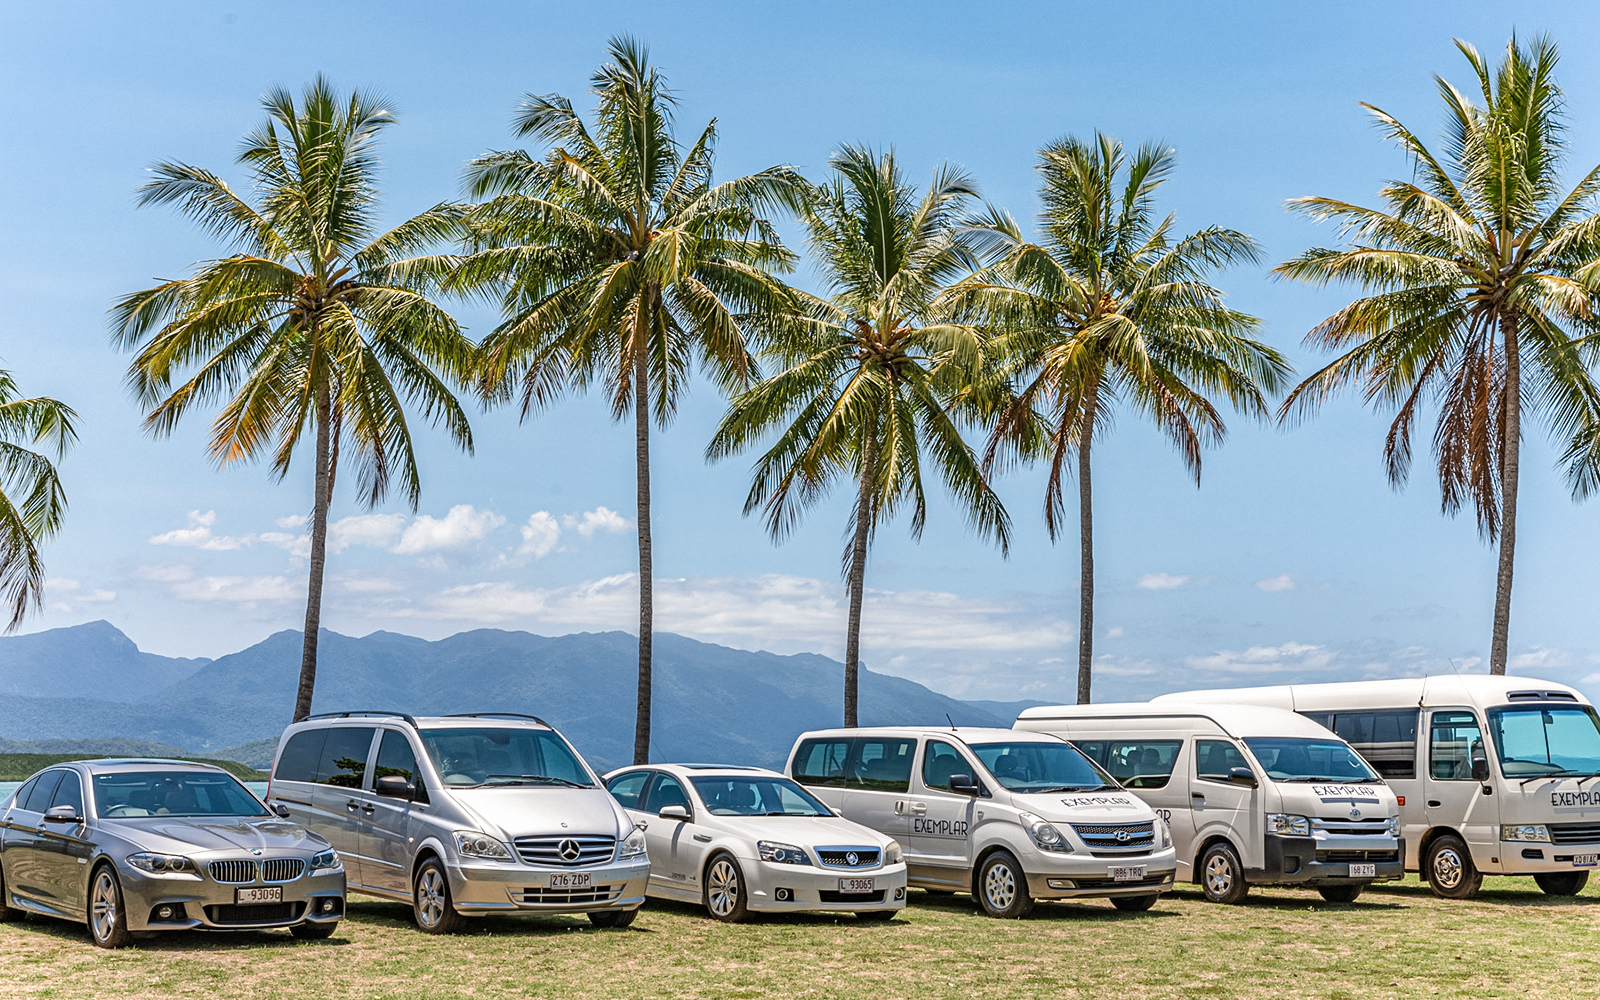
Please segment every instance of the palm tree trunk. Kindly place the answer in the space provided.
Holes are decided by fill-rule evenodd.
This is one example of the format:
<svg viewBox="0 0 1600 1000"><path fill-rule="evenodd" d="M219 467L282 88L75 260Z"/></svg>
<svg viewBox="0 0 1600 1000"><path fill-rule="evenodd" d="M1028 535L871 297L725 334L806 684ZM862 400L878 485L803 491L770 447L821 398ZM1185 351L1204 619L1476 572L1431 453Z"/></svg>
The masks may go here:
<svg viewBox="0 0 1600 1000"><path fill-rule="evenodd" d="M314 504L311 527L311 546L307 604L305 618L301 671L293 719L298 722L310 715L316 676L321 605L326 554L327 525L331 495L330 431L330 402L327 387L317 389L316 442Z"/></svg>
<svg viewBox="0 0 1600 1000"><path fill-rule="evenodd" d="M1494 610L1490 665L1491 674L1504 675L1507 669L1509 624L1513 579L1520 440L1520 365L1517 316L1513 313L1501 317L1501 329L1506 355L1506 388L1504 438L1502 445L1502 503L1496 597Z"/></svg>
<svg viewBox="0 0 1600 1000"><path fill-rule="evenodd" d="M1098 384L1091 384L1088 390L1081 420L1078 453L1078 479L1080 510L1080 626L1077 704L1090 704L1091 697L1094 615L1094 569L1091 472L1091 443L1097 398Z"/></svg>
<svg viewBox="0 0 1600 1000"><path fill-rule="evenodd" d="M849 594L849 610L845 662L844 725L851 728L858 725L858 694L860 631L868 541L871 529L877 447L875 434L869 429L864 445L861 477L848 582Z"/></svg>
<svg viewBox="0 0 1600 1000"><path fill-rule="evenodd" d="M650 512L648 354L645 342L644 308L640 308L635 323L634 392L636 431L637 520L639 556L639 617L638 676L634 764L648 764L651 727L653 627L653 571Z"/></svg>

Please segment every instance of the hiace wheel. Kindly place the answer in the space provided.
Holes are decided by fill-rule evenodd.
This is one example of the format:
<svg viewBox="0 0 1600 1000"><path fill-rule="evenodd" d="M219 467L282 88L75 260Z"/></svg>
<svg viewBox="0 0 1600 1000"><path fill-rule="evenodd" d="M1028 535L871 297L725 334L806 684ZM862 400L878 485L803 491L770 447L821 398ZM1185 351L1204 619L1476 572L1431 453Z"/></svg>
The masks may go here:
<svg viewBox="0 0 1600 1000"><path fill-rule="evenodd" d="M1481 886L1482 876L1473 863L1467 846L1461 838L1453 834L1442 834L1429 843L1423 861L1423 871L1435 894L1443 898L1464 899L1474 897Z"/></svg>
<svg viewBox="0 0 1600 1000"><path fill-rule="evenodd" d="M748 915L746 889L741 870L736 860L729 854L719 853L712 860L706 871L703 883L704 904L712 918L731 923L743 921Z"/></svg>
<svg viewBox="0 0 1600 1000"><path fill-rule="evenodd" d="M1249 890L1238 854L1228 842L1220 842L1208 848L1201 859L1201 883L1205 897L1212 902L1227 904L1236 904L1243 901Z"/></svg>
<svg viewBox="0 0 1600 1000"><path fill-rule="evenodd" d="M992 917L1013 919L1025 916L1031 911L1034 901L1027 891L1026 875L1017 859L1009 851L999 850L988 856L979 868L974 892L985 911Z"/></svg>
<svg viewBox="0 0 1600 1000"><path fill-rule="evenodd" d="M418 867L413 886L413 911L416 925L425 932L435 934L446 934L460 930L464 920L454 908L448 878L442 863L437 858L429 857Z"/></svg>
<svg viewBox="0 0 1600 1000"><path fill-rule="evenodd" d="M1365 884L1351 884L1324 886L1318 888L1319 893L1326 901L1341 903L1352 903L1359 897L1365 888Z"/></svg>
<svg viewBox="0 0 1600 1000"><path fill-rule="evenodd" d="M96 870L91 883L87 924L95 945L103 948L114 949L126 946L132 938L127 925L120 884L112 867L105 863Z"/></svg>
<svg viewBox="0 0 1600 1000"><path fill-rule="evenodd" d="M1555 896L1573 896L1582 891L1588 881L1589 873L1584 871L1565 873L1547 873L1534 875L1535 881L1545 894Z"/></svg>

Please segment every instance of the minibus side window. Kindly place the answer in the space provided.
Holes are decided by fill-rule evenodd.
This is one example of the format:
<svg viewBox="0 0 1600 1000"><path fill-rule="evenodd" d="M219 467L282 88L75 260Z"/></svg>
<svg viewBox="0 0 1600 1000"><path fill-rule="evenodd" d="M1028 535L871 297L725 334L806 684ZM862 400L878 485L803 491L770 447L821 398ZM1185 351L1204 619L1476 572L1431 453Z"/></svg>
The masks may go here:
<svg viewBox="0 0 1600 1000"><path fill-rule="evenodd" d="M855 742L855 753L851 761L849 787L861 789L903 793L908 791L916 742L910 738L883 739L857 738Z"/></svg>
<svg viewBox="0 0 1600 1000"><path fill-rule="evenodd" d="M1413 708L1370 711L1335 713L1332 724L1313 717L1317 721L1333 731L1348 743L1384 778L1411 779L1416 777L1416 735L1419 711Z"/></svg>
<svg viewBox="0 0 1600 1000"><path fill-rule="evenodd" d="M1481 728L1475 716L1466 712L1434 712L1431 717L1430 760L1430 775L1434 780L1455 781L1472 781L1472 762L1474 755L1484 756Z"/></svg>
<svg viewBox="0 0 1600 1000"><path fill-rule="evenodd" d="M1229 781L1229 771L1235 767L1249 768L1248 764L1240 750L1231 742L1215 740L1196 740L1196 754L1197 776L1202 779L1225 782Z"/></svg>
<svg viewBox="0 0 1600 1000"><path fill-rule="evenodd" d="M1106 762L1105 753L1107 742L1102 740L1081 741L1077 740L1069 740L1070 743L1082 753L1096 763L1105 766Z"/></svg>
<svg viewBox="0 0 1600 1000"><path fill-rule="evenodd" d="M1182 744L1182 740L1135 740L1108 742L1104 765L1120 783L1129 788L1161 788L1167 786Z"/></svg>
<svg viewBox="0 0 1600 1000"><path fill-rule="evenodd" d="M819 786L844 786L846 782L846 769L853 741L846 739L818 739L804 741L795 756L792 777L801 784Z"/></svg>
<svg viewBox="0 0 1600 1000"><path fill-rule="evenodd" d="M923 782L928 788L948 790L951 776L958 773L971 774L973 769L952 745L940 741L930 740L926 745L923 769Z"/></svg>

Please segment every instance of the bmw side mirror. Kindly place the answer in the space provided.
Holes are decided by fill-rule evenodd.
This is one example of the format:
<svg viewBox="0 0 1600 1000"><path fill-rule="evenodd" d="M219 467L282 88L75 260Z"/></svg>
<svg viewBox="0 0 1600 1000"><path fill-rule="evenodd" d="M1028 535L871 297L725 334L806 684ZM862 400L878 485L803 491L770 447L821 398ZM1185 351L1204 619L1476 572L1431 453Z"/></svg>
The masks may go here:
<svg viewBox="0 0 1600 1000"><path fill-rule="evenodd" d="M81 821L76 808L70 805L60 805L49 808L43 815L43 820L48 823L77 823Z"/></svg>
<svg viewBox="0 0 1600 1000"><path fill-rule="evenodd" d="M1248 767L1232 767L1228 773L1228 783L1255 788L1258 783L1256 777Z"/></svg>
<svg viewBox="0 0 1600 1000"><path fill-rule="evenodd" d="M415 799L416 788L414 783L399 775L386 775L377 779L375 785L375 791L378 796L403 799L410 801Z"/></svg>
<svg viewBox="0 0 1600 1000"><path fill-rule="evenodd" d="M971 774L953 774L949 780L949 790L953 793L977 797L980 792L979 788Z"/></svg>
<svg viewBox="0 0 1600 1000"><path fill-rule="evenodd" d="M681 805L669 805L661 808L657 814L659 818L668 820L689 821L691 817L687 808Z"/></svg>

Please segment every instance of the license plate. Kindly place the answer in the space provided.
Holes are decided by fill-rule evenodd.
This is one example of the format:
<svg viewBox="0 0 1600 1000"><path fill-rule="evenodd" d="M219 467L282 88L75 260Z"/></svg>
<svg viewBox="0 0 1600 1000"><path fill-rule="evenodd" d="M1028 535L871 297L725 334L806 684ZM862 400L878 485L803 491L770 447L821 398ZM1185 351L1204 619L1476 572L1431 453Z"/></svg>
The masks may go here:
<svg viewBox="0 0 1600 1000"><path fill-rule="evenodd" d="M267 887L241 888L236 889L236 904L244 905L282 903L282 887Z"/></svg>
<svg viewBox="0 0 1600 1000"><path fill-rule="evenodd" d="M1350 864L1348 875L1353 878L1370 877L1376 877L1376 864Z"/></svg>
<svg viewBox="0 0 1600 1000"><path fill-rule="evenodd" d="M549 889L573 889L590 887L592 880L592 873L552 873L549 877Z"/></svg>
<svg viewBox="0 0 1600 1000"><path fill-rule="evenodd" d="M1600 855L1594 854L1580 854L1573 857L1573 865L1576 867L1596 867L1600 862Z"/></svg>
<svg viewBox="0 0 1600 1000"><path fill-rule="evenodd" d="M1110 875L1113 880L1119 882L1144 881L1146 874L1146 866L1123 866L1110 868Z"/></svg>
<svg viewBox="0 0 1600 1000"><path fill-rule="evenodd" d="M875 877L858 877L856 878L840 878L838 892L843 893L869 893L875 891Z"/></svg>

